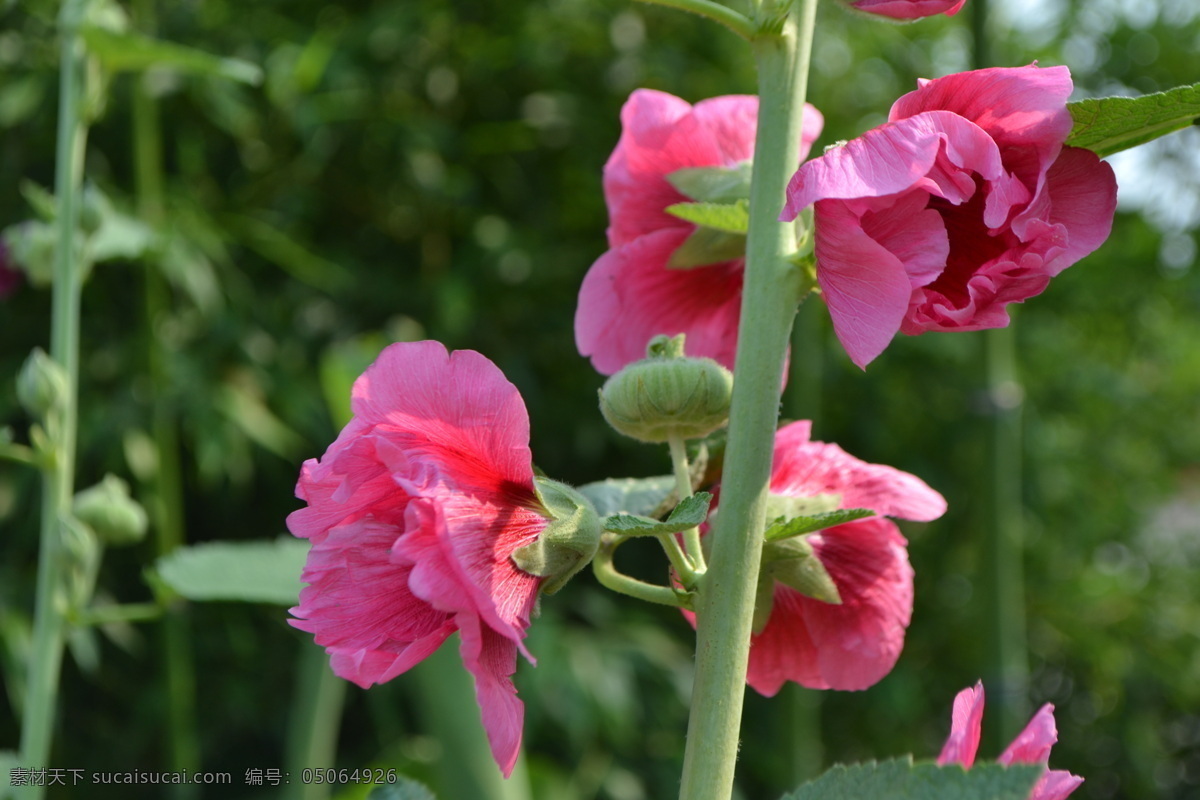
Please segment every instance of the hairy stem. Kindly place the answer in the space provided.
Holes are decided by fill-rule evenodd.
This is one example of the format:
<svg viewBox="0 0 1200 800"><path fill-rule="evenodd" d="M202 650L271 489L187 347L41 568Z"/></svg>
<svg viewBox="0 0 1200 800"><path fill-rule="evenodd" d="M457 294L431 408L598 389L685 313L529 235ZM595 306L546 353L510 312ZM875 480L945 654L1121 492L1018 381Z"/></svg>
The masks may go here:
<svg viewBox="0 0 1200 800"><path fill-rule="evenodd" d="M752 44L759 72L759 114L752 182L747 257L730 424L721 502L710 565L700 584L697 613L697 665L680 796L681 800L727 800L731 796L739 736L757 579L761 557L761 540L781 384L790 329L802 289L801 275L786 259L795 248L793 226L777 222L787 181L796 167L817 0L804 0L774 9L776 15L783 14L782 26L754 37Z"/></svg>
<svg viewBox="0 0 1200 800"><path fill-rule="evenodd" d="M47 420L56 453L44 472L40 543L33 639L31 648L20 750L21 764L33 768L48 767L61 667L67 605L62 539L63 521L71 515L76 447L80 309L82 279L76 238L79 216L79 190L82 181L86 128L81 114L84 48L77 32L86 0L66 0L59 17L61 43L59 116L57 129L55 195L58 203L57 234L52 303L51 357L61 365L67 377L67 388L56 419ZM26 786L21 797L37 800L44 796L45 786Z"/></svg>

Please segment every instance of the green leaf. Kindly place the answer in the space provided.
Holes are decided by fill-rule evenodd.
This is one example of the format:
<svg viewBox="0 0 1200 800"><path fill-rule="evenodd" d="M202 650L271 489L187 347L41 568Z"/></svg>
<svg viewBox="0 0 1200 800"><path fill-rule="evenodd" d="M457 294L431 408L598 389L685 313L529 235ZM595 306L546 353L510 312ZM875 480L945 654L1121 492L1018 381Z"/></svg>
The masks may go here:
<svg viewBox="0 0 1200 800"><path fill-rule="evenodd" d="M119 32L95 26L84 26L80 32L90 53L96 57L107 70L114 72L129 70L138 71L154 67L167 68L190 74L224 78L253 85L261 83L263 76L262 70L255 64L239 59L222 57L174 43L155 39L130 32Z"/></svg>
<svg viewBox="0 0 1200 800"><path fill-rule="evenodd" d="M605 530L629 536L642 535L658 535L678 533L699 525L706 520L712 495L706 492L698 492L686 498L670 513L664 522L640 515L620 514L610 516L603 520L602 526Z"/></svg>
<svg viewBox="0 0 1200 800"><path fill-rule="evenodd" d="M968 771L957 765L941 767L933 763L912 764L910 756L877 763L871 762L847 766L838 764L816 779L805 784L781 800L945 800L1026 800L1033 786L1045 768L1040 765L1018 765L1007 767L997 764L977 764Z"/></svg>
<svg viewBox="0 0 1200 800"><path fill-rule="evenodd" d="M415 780L401 776L397 783L375 787L367 797L367 800L436 800L435 795L423 784Z"/></svg>
<svg viewBox="0 0 1200 800"><path fill-rule="evenodd" d="M875 511L868 509L839 509L831 511L821 512L810 515L789 518L779 517L769 524L764 534L765 541L776 541L809 533L826 528L875 515Z"/></svg>
<svg viewBox="0 0 1200 800"><path fill-rule="evenodd" d="M288 606L296 604L302 584L300 578L309 548L308 542L284 536L272 541L230 542L207 543L181 548L159 559L155 565L156 574L166 585L185 598L197 601L233 601L262 602Z"/></svg>
<svg viewBox="0 0 1200 800"><path fill-rule="evenodd" d="M666 266L675 269L687 269L712 265L744 257L746 245L746 235L729 233L705 227L698 227L688 237L671 255Z"/></svg>
<svg viewBox="0 0 1200 800"><path fill-rule="evenodd" d="M730 202L703 202L679 203L666 207L666 212L678 218L697 225L723 232L743 235L747 233L749 225L749 200L740 199Z"/></svg>
<svg viewBox="0 0 1200 800"><path fill-rule="evenodd" d="M675 478L670 475L643 478L616 478L590 483L577 488L590 501L602 517L624 512L629 514L644 515L652 513L671 493L675 486Z"/></svg>
<svg viewBox="0 0 1200 800"><path fill-rule="evenodd" d="M1091 150L1102 157L1145 143L1159 137L1200 122L1200 83L1138 97L1115 97L1087 99L1067 104L1074 124L1065 144Z"/></svg>
<svg viewBox="0 0 1200 800"><path fill-rule="evenodd" d="M681 193L695 201L712 202L716 203L733 201L749 197L751 181L752 162L746 161L732 167L705 167L683 168L666 175L667 181Z"/></svg>

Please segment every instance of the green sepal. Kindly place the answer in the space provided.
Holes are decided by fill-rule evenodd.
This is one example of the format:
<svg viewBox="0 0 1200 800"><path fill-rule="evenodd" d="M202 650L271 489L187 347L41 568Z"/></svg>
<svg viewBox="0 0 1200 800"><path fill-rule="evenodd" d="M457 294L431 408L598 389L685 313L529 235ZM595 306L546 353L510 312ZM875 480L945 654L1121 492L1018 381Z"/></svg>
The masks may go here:
<svg viewBox="0 0 1200 800"><path fill-rule="evenodd" d="M778 541L876 515L872 509L839 509L790 518L780 517L771 522L764 533L764 539L769 542Z"/></svg>
<svg viewBox="0 0 1200 800"><path fill-rule="evenodd" d="M777 581L797 590L806 596L828 603L840 605L842 601L836 584L815 553L807 538L800 537L769 543L764 547L760 581Z"/></svg>
<svg viewBox="0 0 1200 800"><path fill-rule="evenodd" d="M969 771L956 764L941 766L931 762L913 764L910 756L885 761L834 766L822 775L785 796L782 800L859 800L864 797L873 800L1025 800L1046 768L1041 764L1003 766L995 763L976 763Z"/></svg>
<svg viewBox="0 0 1200 800"><path fill-rule="evenodd" d="M679 533L702 524L707 518L712 495L706 492L698 492L686 498L675 507L664 521L660 521L640 515L618 514L603 519L603 529L625 536L638 536L659 535Z"/></svg>
<svg viewBox="0 0 1200 800"><path fill-rule="evenodd" d="M746 245L746 235L731 233L704 227L697 227L680 246L673 251L667 262L668 269L691 269L725 262L744 257Z"/></svg>
<svg viewBox="0 0 1200 800"><path fill-rule="evenodd" d="M1102 157L1139 145L1194 124L1200 124L1200 83L1137 97L1115 97L1086 99L1066 104L1075 125L1065 141L1066 145L1088 149Z"/></svg>
<svg viewBox="0 0 1200 800"><path fill-rule="evenodd" d="M748 198L750 194L752 161L744 161L732 167L699 167L679 169L667 175L666 180L681 193L694 201L720 203Z"/></svg>
<svg viewBox="0 0 1200 800"><path fill-rule="evenodd" d="M131 497L128 484L116 475L107 474L101 482L76 494L73 503L73 512L76 518L91 527L106 546L123 546L135 544L145 537L148 526L147 514L140 504Z"/></svg>
<svg viewBox="0 0 1200 800"><path fill-rule="evenodd" d="M679 203L668 206L665 211L673 216L701 227L708 228L730 234L746 234L749 227L749 202L745 198L729 202L697 202Z"/></svg>
<svg viewBox="0 0 1200 800"><path fill-rule="evenodd" d="M23 408L36 419L44 420L61 410L66 403L68 392L68 377L64 368L43 350L39 347L33 350L25 361L18 375L16 383L16 394Z"/></svg>
<svg viewBox="0 0 1200 800"><path fill-rule="evenodd" d="M534 482L537 494L550 521L537 540L514 551L511 557L518 568L527 573L544 578L540 591L548 595L554 594L593 559L600 544L601 530L600 518L588 499L580 492L568 486L536 475Z"/></svg>

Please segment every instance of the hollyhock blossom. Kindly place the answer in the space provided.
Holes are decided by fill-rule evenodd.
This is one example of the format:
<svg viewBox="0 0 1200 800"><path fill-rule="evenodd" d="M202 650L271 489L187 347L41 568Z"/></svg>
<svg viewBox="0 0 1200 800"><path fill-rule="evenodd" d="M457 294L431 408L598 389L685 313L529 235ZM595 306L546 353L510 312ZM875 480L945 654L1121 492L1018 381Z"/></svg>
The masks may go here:
<svg viewBox="0 0 1200 800"><path fill-rule="evenodd" d="M814 202L816 273L837 335L853 361L863 368L886 347L897 331L912 335L928 331L975 330L1007 326L1007 305L1041 293L1053 276L1094 250L1108 237L1115 209L1116 187L1112 169L1089 151L1062 145L1073 124L1065 103L1073 87L1067 68L1030 66L979 70L926 81L892 105L888 123L803 165L789 183L783 219L790 220Z"/></svg>
<svg viewBox="0 0 1200 800"><path fill-rule="evenodd" d="M653 336L687 334L687 355L709 357L732 369L735 350L744 263L743 257L702 266L676 269L667 265L671 257L697 227L666 212L668 206L690 200L668 181L668 176L680 169L700 167L733 167L753 159L758 103L754 96L723 96L691 104L661 91L638 89L621 110L622 134L604 169L603 185L611 221L607 232L610 249L593 264L582 284L575 321L576 346L602 374L613 374L623 366L644 357L647 343ZM815 108L805 105L801 159L819 134L824 120Z"/></svg>
<svg viewBox="0 0 1200 800"><path fill-rule="evenodd" d="M296 494L308 504L287 517L291 533L312 542L302 577L306 583L290 624L311 633L330 655L334 672L364 688L390 680L434 652L452 632L460 632L463 662L474 677L483 721L495 758L506 776L514 766L520 744L523 709L512 682L518 649L532 661L522 644L542 579L517 568L512 552L535 541L550 522L534 488L527 411L516 389L489 360L471 350L448 353L439 342L391 344L353 385L353 418L322 457L304 463Z"/></svg>
<svg viewBox="0 0 1200 800"><path fill-rule="evenodd" d="M848 5L853 9L868 13L900 20L909 20L941 14L952 16L962 8L967 0L851 0Z"/></svg>
<svg viewBox="0 0 1200 800"><path fill-rule="evenodd" d="M813 553L835 585L842 603L835 604L809 597L779 579L772 569L772 543L766 545L758 604L769 603L769 616L751 637L747 682L764 696L773 696L789 680L814 689L862 690L876 683L890 671L900 655L913 604L913 572L906 554L906 541L888 515L924 522L942 516L947 506L942 496L916 477L888 466L866 463L848 454L836 445L810 440L811 422L797 421L778 430L775 441L767 519L797 499L811 504L815 509L866 508L882 515L830 527L805 537Z"/></svg>
<svg viewBox="0 0 1200 800"><path fill-rule="evenodd" d="M984 698L983 683L977 683L975 687L965 689L956 696L953 706L951 732L938 759L938 765L958 764L968 769L973 765L980 740ZM1025 728L997 759L1003 765L1021 764L1047 764L1051 748L1058 741L1052 704L1045 704L1034 716ZM1047 769L1031 790L1028 800L1061 800L1070 795L1084 780L1066 771Z"/></svg>

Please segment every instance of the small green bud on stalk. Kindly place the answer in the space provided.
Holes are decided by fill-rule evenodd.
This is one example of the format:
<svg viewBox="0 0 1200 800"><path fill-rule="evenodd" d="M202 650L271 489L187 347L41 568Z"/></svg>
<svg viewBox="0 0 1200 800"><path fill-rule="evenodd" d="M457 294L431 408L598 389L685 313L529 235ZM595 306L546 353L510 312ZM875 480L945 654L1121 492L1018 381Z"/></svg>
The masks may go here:
<svg viewBox="0 0 1200 800"><path fill-rule="evenodd" d="M608 379L600 392L600 410L609 424L621 433L644 442L662 443L673 439L691 439L705 436L727 424L732 391L733 374L712 359L683 356L684 338L682 334L673 338L658 336L650 341L647 358L629 365Z"/></svg>
<svg viewBox="0 0 1200 800"><path fill-rule="evenodd" d="M68 387L68 382L65 370L40 348L35 348L26 360L17 377L17 398L28 413L39 419L45 419L52 413L62 408L65 403Z"/></svg>
<svg viewBox="0 0 1200 800"><path fill-rule="evenodd" d="M518 568L530 574L545 578L540 590L543 594L552 595L560 589L579 571L592 561L599 547L602 531L600 517L588 499L571 487L537 475L534 480L538 497L550 522L536 541L513 552L512 559Z"/></svg>
<svg viewBox="0 0 1200 800"><path fill-rule="evenodd" d="M145 537L149 521L145 510L130 496L128 484L119 477L109 474L98 484L78 493L74 500L74 516L90 527L105 545L114 547L135 544Z"/></svg>

